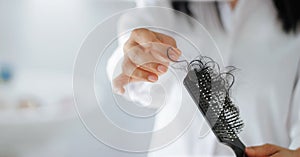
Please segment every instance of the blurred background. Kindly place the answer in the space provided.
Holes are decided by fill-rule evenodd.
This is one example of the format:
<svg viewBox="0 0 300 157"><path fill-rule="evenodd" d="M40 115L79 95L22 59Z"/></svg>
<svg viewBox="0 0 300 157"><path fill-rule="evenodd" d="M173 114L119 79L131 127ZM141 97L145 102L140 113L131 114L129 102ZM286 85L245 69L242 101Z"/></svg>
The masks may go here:
<svg viewBox="0 0 300 157"><path fill-rule="evenodd" d="M86 35L100 22L114 13L130 8L135 7L135 1L115 0L25 0L21 1L15 0L0 0L0 117L0 157L33 157L38 156L49 157L55 156L59 157L104 156L145 156L142 154L128 154L124 152L120 152L105 146L92 137L85 129L78 117L74 105L72 87L72 78L73 64L75 60L77 52ZM110 33L116 34L116 28L112 28Z"/></svg>

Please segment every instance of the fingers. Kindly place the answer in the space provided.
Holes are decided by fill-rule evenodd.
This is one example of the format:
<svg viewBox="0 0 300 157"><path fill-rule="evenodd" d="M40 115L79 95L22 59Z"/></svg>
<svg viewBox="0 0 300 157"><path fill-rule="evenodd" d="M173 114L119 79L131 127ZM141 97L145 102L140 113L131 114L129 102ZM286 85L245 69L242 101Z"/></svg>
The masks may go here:
<svg viewBox="0 0 300 157"><path fill-rule="evenodd" d="M140 28L133 30L129 39L125 44L123 48L124 52L124 58L122 66L122 73L118 77L114 79L113 83L117 93L121 94L125 92L124 86L131 82L140 81L154 82L158 80L158 76L159 76L167 72L170 61L178 60L181 54L181 51L177 49L176 41L172 37L159 33L151 31L147 29Z"/></svg>
<svg viewBox="0 0 300 157"><path fill-rule="evenodd" d="M139 66L139 68L143 69L144 70L148 71L155 74L159 76L167 72L168 70L168 65L160 64L161 63L157 63L151 62L153 63L146 63Z"/></svg>
<svg viewBox="0 0 300 157"><path fill-rule="evenodd" d="M140 45L136 43L127 42L124 47L124 53L130 58L132 62L140 66L146 63L151 63L149 62L164 64L162 65L167 65L172 61L179 60L177 59L181 56L181 52L179 49L171 47L168 45L161 43L152 43L152 46L148 47L143 46L145 45Z"/></svg>
<svg viewBox="0 0 300 157"><path fill-rule="evenodd" d="M114 90L113 92L117 94L120 94L121 95L125 93L125 89L124 87L128 84L132 82L137 82L140 80L137 80L126 75L122 73L113 80L113 90Z"/></svg>
<svg viewBox="0 0 300 157"><path fill-rule="evenodd" d="M133 82L146 81L154 82L157 81L158 77L154 74L152 74L148 72L138 68L130 75L126 75L128 74L123 73L116 77L113 81L113 87L114 93L120 94L120 95L125 93L125 89L124 87L128 84Z"/></svg>
<svg viewBox="0 0 300 157"><path fill-rule="evenodd" d="M136 29L132 31L130 38L131 39L137 43L139 44L143 44L151 42L162 42L160 41L159 41L155 33L147 29L143 28L138 28L140 29Z"/></svg>
<svg viewBox="0 0 300 157"><path fill-rule="evenodd" d="M136 42L140 44L155 42L162 43L169 45L169 46L177 48L176 42L175 39L167 35L160 33L148 30L148 29L143 28L139 28L132 31L131 38Z"/></svg>
<svg viewBox="0 0 300 157"><path fill-rule="evenodd" d="M120 95L125 93L125 89L124 86L131 82L130 77L128 77L128 76L124 74L120 74L120 75L116 77L113 81L113 87L114 93L119 94L120 94Z"/></svg>
<svg viewBox="0 0 300 157"><path fill-rule="evenodd" d="M152 56L159 61L164 62L169 62L178 60L178 59L181 55L181 51L178 49L174 47L170 47L170 45L168 45L161 43L152 43L152 46L149 48L145 48L145 51L151 53Z"/></svg>
<svg viewBox="0 0 300 157"><path fill-rule="evenodd" d="M176 48L170 47L167 49L167 56L169 60L173 61L177 61L181 55L182 54L180 50Z"/></svg>
<svg viewBox="0 0 300 157"><path fill-rule="evenodd" d="M258 146L250 147L246 148L246 152L249 157L256 157L271 156L279 152L281 148L277 146L269 144L264 144L266 145Z"/></svg>
<svg viewBox="0 0 300 157"><path fill-rule="evenodd" d="M145 50L142 46L138 45L128 49L126 49L125 54L131 61L139 67L144 67L142 68L151 69L155 71L152 72L156 72L156 70L154 70L157 67L153 67L152 64L148 64L150 63L165 64L167 65L169 63L158 60L155 58L153 56L150 52L146 51ZM147 66L148 65L150 66Z"/></svg>
<svg viewBox="0 0 300 157"><path fill-rule="evenodd" d="M158 60L162 62L169 62L173 60L177 60L180 56L182 52L177 49L177 45L175 39L167 35L160 33L151 31L147 29L141 28L140 29L136 29L132 31L129 41L126 43L124 47L125 47L124 52L128 51L134 47L138 45L139 45L143 48L145 52L149 52ZM172 58L170 61L170 59L166 52L169 47L173 47L171 54Z"/></svg>
<svg viewBox="0 0 300 157"><path fill-rule="evenodd" d="M167 35L161 33L155 32L153 32L157 35L156 36L161 42L171 46L175 48L177 48L176 40L173 38Z"/></svg>
<svg viewBox="0 0 300 157"><path fill-rule="evenodd" d="M139 67L138 67L133 63L131 61L126 55L123 61L122 70L123 74L127 75L128 77L133 78L140 81L146 81L153 82L157 81L158 77L157 74L154 73L143 69Z"/></svg>
<svg viewBox="0 0 300 157"><path fill-rule="evenodd" d="M133 63L131 61L127 56L125 56L123 61L122 68L122 74L121 74L114 79L113 82L114 92L118 94L124 94L125 90L124 86L125 87L128 84L132 82L144 81L151 82L155 82L159 79L158 78L157 74L151 72L143 69L140 67L138 67ZM158 65L151 64L153 65L146 65L149 67L153 66L153 70L154 69L154 65L158 70L164 71L167 71L166 67L163 65Z"/></svg>
<svg viewBox="0 0 300 157"><path fill-rule="evenodd" d="M127 41L125 44L123 49L125 54L129 56L131 60L136 62L140 64L142 63L149 62L155 62L168 63L171 61L177 60L181 55L181 51L178 49L166 44L158 42L151 42L140 44L137 43L133 41ZM139 60L142 59L144 60Z"/></svg>
<svg viewBox="0 0 300 157"><path fill-rule="evenodd" d="M134 82L138 82L142 80L135 79L131 77L126 75L127 74L122 73L113 80L113 90L114 90L113 92L117 94L120 94L121 95L125 93L125 86L130 83Z"/></svg>
<svg viewBox="0 0 300 157"><path fill-rule="evenodd" d="M141 45L137 45L135 46L125 50L125 63L130 62L126 59L130 59L130 60L135 66L147 71L160 75L166 72L168 68L169 62L165 60L159 60L158 58L154 57L152 53L148 51L145 51L145 47L144 49ZM128 65L127 64L123 64L123 69L124 71L124 68L128 68L124 65ZM133 68L130 69L133 70ZM133 72L132 70L131 73Z"/></svg>

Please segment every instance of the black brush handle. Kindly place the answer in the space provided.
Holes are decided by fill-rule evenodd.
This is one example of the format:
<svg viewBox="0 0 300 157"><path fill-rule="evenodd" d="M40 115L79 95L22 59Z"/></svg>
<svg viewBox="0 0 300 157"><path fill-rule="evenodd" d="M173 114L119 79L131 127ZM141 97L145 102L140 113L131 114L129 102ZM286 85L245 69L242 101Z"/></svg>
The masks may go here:
<svg viewBox="0 0 300 157"><path fill-rule="evenodd" d="M231 147L234 152L236 156L237 157L247 157L246 153L245 152L245 148L246 148L244 144L241 142L239 138L237 138L232 141L228 142L224 142L224 144L229 145L227 146Z"/></svg>

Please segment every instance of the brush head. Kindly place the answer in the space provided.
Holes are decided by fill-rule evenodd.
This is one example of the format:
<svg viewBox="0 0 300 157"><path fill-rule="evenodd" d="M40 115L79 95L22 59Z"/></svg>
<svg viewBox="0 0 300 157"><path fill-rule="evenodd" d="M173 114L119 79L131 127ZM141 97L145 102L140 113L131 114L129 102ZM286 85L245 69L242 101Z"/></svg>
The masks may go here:
<svg viewBox="0 0 300 157"><path fill-rule="evenodd" d="M238 108L234 105L229 96L229 90L232 84L229 84L228 76L234 77L233 75L228 73L220 73L218 66L215 62L211 61L198 60L194 60L190 64L188 73L184 80L184 84L185 86L197 105L199 109L206 119L215 135L216 135L221 142L232 141L238 138L238 133L242 130L243 124L242 120L240 118Z"/></svg>

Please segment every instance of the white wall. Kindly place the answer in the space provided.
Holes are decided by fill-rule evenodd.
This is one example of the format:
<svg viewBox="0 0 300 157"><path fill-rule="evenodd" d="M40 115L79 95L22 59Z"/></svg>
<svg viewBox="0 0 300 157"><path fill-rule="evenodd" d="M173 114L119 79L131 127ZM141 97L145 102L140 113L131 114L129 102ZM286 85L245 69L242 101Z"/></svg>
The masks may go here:
<svg viewBox="0 0 300 157"><path fill-rule="evenodd" d="M105 18L110 16L112 14L128 8L135 7L133 2L121 0L117 1L101 0L25 0L21 1L17 0L0 0L0 60L12 61L15 68L39 68L53 70L57 70L65 72L71 72L74 60L81 43L84 39L84 38L91 29ZM115 29L113 26L110 32L105 33L115 33Z"/></svg>
<svg viewBox="0 0 300 157"><path fill-rule="evenodd" d="M128 8L136 6L132 1L87 0L0 0L0 62L6 62L10 64L14 67L16 74L20 71L43 71L44 76L39 78L31 77L34 79L45 79L44 77L52 75L56 72L66 74L71 76L73 69L73 64L78 50L82 42L89 31L105 18L115 13ZM91 156L139 156L137 157L146 156L143 154L131 154L114 150L105 146L91 136L85 129L78 118L69 122L61 122L57 125L40 124L24 125L0 124L2 131L0 137L6 137L0 140L0 156L22 157L47 156L68 156L72 157ZM66 86L67 91L62 93L72 93L71 88L71 77ZM28 85L30 90L26 91L23 87L24 92L36 92L34 88L30 88L32 85ZM106 33L111 33L116 34L116 26L112 26L111 31ZM46 83L42 88L48 90L50 85ZM53 91L59 89L52 84ZM26 84L26 80L30 80L31 78L21 79ZM16 84L21 83L17 78ZM33 86L39 86L34 82ZM47 96L43 99L47 99L51 96ZM50 138L50 141L44 140ZM49 75L44 74L49 72ZM8 91L1 91L7 93Z"/></svg>

